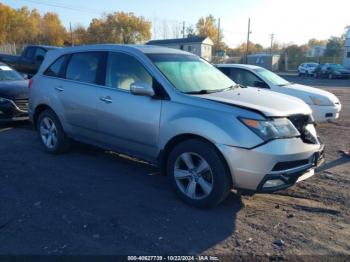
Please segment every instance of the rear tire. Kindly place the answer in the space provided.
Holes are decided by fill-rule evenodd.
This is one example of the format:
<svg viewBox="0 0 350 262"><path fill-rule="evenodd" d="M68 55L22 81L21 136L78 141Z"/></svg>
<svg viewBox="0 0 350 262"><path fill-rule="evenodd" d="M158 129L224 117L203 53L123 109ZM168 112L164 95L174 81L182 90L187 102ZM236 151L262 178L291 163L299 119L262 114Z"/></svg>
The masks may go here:
<svg viewBox="0 0 350 262"><path fill-rule="evenodd" d="M45 110L39 115L37 123L37 129L40 140L46 151L52 154L57 154L62 153L68 150L70 146L69 140L65 133L61 124L58 118L55 113L51 110Z"/></svg>
<svg viewBox="0 0 350 262"><path fill-rule="evenodd" d="M167 173L174 187L176 192L183 201L190 205L201 208L208 207L212 207L217 205L227 197L232 186L232 179L225 160L217 149L207 141L199 139L190 139L179 144L170 152L167 163Z"/></svg>

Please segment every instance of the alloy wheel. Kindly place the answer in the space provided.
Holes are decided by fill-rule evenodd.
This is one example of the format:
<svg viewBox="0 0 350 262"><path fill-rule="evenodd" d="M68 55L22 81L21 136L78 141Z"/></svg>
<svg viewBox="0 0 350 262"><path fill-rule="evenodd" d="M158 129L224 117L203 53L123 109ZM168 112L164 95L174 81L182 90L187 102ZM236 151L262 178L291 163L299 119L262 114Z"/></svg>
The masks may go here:
<svg viewBox="0 0 350 262"><path fill-rule="evenodd" d="M44 117L41 122L40 125L40 132L41 138L44 144L47 148L51 149L55 147L57 143L57 129L55 123L48 117Z"/></svg>
<svg viewBox="0 0 350 262"><path fill-rule="evenodd" d="M202 199L206 197L210 194L213 189L214 183L214 179L213 173L207 161L201 156L195 153L191 152L186 152L178 156L175 162L174 171L174 177L177 185L181 192L191 199Z"/></svg>

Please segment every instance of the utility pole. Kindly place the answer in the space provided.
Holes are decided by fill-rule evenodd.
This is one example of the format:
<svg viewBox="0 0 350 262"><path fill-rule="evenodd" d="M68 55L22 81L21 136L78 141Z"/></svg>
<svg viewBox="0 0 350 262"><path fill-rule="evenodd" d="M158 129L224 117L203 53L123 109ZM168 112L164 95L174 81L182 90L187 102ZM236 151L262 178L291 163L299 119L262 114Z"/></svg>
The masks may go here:
<svg viewBox="0 0 350 262"><path fill-rule="evenodd" d="M71 46L74 46L74 43L73 40L74 42L73 38L73 34L72 29L71 22L69 23L70 29L71 42Z"/></svg>
<svg viewBox="0 0 350 262"><path fill-rule="evenodd" d="M183 23L183 28L182 32L183 34L183 38L185 38L185 28L186 24L184 20Z"/></svg>
<svg viewBox="0 0 350 262"><path fill-rule="evenodd" d="M216 55L218 55L218 51L221 51L219 50L220 38L220 29L221 31L220 25L221 27L220 22L220 18L218 18L218 26L217 31L218 29L217 38L217 46L215 51L216 53Z"/></svg>
<svg viewBox="0 0 350 262"><path fill-rule="evenodd" d="M250 29L250 17L248 20L248 27L247 38L246 51L246 55L245 60L246 64L248 64L248 60L249 44L249 40L251 32Z"/></svg>
<svg viewBox="0 0 350 262"><path fill-rule="evenodd" d="M275 34L272 33L270 36L271 40L270 54L274 53L273 52L273 42Z"/></svg>

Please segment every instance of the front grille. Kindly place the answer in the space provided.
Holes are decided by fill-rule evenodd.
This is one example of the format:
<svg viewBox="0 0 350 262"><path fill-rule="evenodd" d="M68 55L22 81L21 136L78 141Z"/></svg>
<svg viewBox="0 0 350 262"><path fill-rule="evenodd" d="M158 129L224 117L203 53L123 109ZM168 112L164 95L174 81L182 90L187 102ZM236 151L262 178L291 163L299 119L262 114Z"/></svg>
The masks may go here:
<svg viewBox="0 0 350 262"><path fill-rule="evenodd" d="M306 115L293 115L287 118L293 123L293 124L301 134L304 133L306 125L310 123L310 116Z"/></svg>
<svg viewBox="0 0 350 262"><path fill-rule="evenodd" d="M17 107L22 111L27 112L28 110L28 99L19 99L21 100L16 100L14 101Z"/></svg>
<svg viewBox="0 0 350 262"><path fill-rule="evenodd" d="M317 140L306 128L307 125L312 123L312 120L310 116L308 115L293 115L287 118L293 123L293 124L299 132L301 134L301 138L303 141L304 142L310 144L317 144Z"/></svg>

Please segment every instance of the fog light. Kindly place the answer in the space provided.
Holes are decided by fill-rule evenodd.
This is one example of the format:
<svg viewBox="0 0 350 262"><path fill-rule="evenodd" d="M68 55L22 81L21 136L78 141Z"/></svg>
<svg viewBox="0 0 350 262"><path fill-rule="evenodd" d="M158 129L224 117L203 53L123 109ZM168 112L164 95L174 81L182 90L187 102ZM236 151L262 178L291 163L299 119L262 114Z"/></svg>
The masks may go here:
<svg viewBox="0 0 350 262"><path fill-rule="evenodd" d="M284 184L284 183L285 182L280 179L272 179L267 181L266 181L263 186L263 188L267 188L276 187L280 186Z"/></svg>

